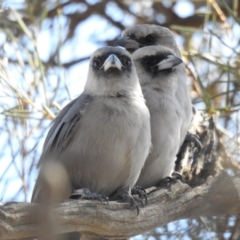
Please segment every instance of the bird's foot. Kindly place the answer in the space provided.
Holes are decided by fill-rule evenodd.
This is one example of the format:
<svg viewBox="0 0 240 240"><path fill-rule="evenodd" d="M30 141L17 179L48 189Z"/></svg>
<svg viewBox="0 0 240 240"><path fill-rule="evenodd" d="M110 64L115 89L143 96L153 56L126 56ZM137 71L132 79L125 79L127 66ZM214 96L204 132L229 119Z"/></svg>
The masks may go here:
<svg viewBox="0 0 240 240"><path fill-rule="evenodd" d="M158 187L168 187L173 184L178 182L178 180L182 182L183 184L185 181L183 177L180 173L177 172L173 172L170 178L170 176L169 176L162 179L160 181L157 186Z"/></svg>
<svg viewBox="0 0 240 240"><path fill-rule="evenodd" d="M185 180L183 176L178 172L174 171L171 176L172 180L176 182L179 180L180 181L183 183L185 183Z"/></svg>
<svg viewBox="0 0 240 240"><path fill-rule="evenodd" d="M70 199L83 199L92 200L105 201L108 203L108 197L106 197L102 195L97 193L93 193L88 190L90 189L84 188L80 188L82 189L73 190L75 191L71 194Z"/></svg>
<svg viewBox="0 0 240 240"><path fill-rule="evenodd" d="M116 199L120 198L127 202L130 202L131 207L136 209L137 211L137 215L139 215L139 210L140 212L138 202L140 202L143 207L144 205L141 199L135 197L131 195L129 187L126 188L120 189L115 193L117 194L114 194L114 199Z"/></svg>
<svg viewBox="0 0 240 240"><path fill-rule="evenodd" d="M188 131L184 141L188 142L193 143L195 148L194 153L196 155L201 151L202 147L202 145L197 135L189 133Z"/></svg>
<svg viewBox="0 0 240 240"><path fill-rule="evenodd" d="M145 204L143 205L146 205L148 201L146 191L143 187L139 186L134 186L132 189L131 193L133 194L137 194L139 198L139 199L143 199L144 198L145 200Z"/></svg>

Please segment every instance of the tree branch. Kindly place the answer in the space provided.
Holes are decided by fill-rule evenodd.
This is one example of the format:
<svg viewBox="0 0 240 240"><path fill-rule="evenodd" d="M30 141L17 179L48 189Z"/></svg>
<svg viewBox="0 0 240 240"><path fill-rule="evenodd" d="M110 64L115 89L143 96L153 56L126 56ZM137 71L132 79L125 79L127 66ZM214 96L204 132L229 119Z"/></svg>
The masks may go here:
<svg viewBox="0 0 240 240"><path fill-rule="evenodd" d="M107 238L126 238L146 232L157 227L179 219L226 214L231 214L240 212L240 176L233 177L223 172L214 177L210 176L205 183L199 186L192 188L186 184L180 183L173 184L169 189L163 189L157 190L154 188L148 189L148 204L141 210L139 215L125 203L109 202L109 204L100 202L81 200L72 200L59 205L54 209L58 217L56 218L59 225L59 233L77 231L94 236L101 236ZM26 203L11 203L0 207L0 239L18 239L30 237L38 235L38 227L36 214L33 214L36 209L36 204Z"/></svg>

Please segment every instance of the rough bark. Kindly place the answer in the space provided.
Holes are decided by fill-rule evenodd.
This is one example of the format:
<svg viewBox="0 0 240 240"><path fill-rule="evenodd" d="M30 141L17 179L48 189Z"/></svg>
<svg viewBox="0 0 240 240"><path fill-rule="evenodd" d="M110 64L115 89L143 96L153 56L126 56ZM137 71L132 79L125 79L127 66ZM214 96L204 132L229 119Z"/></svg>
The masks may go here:
<svg viewBox="0 0 240 240"><path fill-rule="evenodd" d="M193 188L189 187L189 185L178 182L167 189L162 189L158 190L154 188L148 189L148 204L140 210L139 217L135 210L131 209L127 203L111 202L109 204L94 201L78 200L72 200L58 205L54 208L55 218L58 225L57 231L61 233L77 231L91 236L120 239L129 237L146 232L157 227L179 219L226 214L240 213L240 176L233 177L221 172L214 177L210 176L204 184ZM39 231L38 216L36 212L40 209L36 204L26 203L12 203L0 207L0 239L17 239L26 238L38 235Z"/></svg>

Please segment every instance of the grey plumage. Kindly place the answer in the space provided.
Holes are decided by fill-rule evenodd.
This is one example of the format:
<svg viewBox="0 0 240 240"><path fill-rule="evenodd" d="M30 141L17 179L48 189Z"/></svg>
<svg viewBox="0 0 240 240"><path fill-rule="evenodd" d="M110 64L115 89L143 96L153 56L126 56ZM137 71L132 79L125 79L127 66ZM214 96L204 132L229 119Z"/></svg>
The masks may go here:
<svg viewBox="0 0 240 240"><path fill-rule="evenodd" d="M144 24L140 25L137 25L129 28L122 32L122 37L116 43L116 44L124 47L132 53L138 49L143 47L150 46L155 46L159 45L164 46L169 48L173 51L175 55L181 58L181 54L178 48L172 32L167 28L156 25ZM180 143L181 145L184 140L191 121L192 115L192 106L189 92L188 87L186 81L187 79L184 64L182 63L177 67L178 71L177 80L177 85L176 98L181 108L182 113L181 120L179 117L178 121L181 121L180 126L181 126Z"/></svg>
<svg viewBox="0 0 240 240"><path fill-rule="evenodd" d="M46 138L39 164L42 170L49 161L60 163L66 171L70 185L70 192L82 188L87 188L91 191L97 193L107 196L111 196L117 191L125 188L130 190L136 182L151 147L150 116L143 97L137 74L129 53L121 48L113 47L101 48L94 52L90 60L89 71L87 81L83 93L77 98L68 104L57 116ZM44 191L41 179L43 178L40 169L40 173L32 197L32 202L40 202L44 195ZM59 199L63 201L69 197L65 193L65 199Z"/></svg>
<svg viewBox="0 0 240 240"><path fill-rule="evenodd" d="M161 179L170 175L174 167L175 162L175 158L181 143L181 132L182 122L185 112L182 111L182 107L179 102L176 95L178 89L179 73L182 61L180 58L176 57L174 53L171 49L161 46L151 46L138 49L132 55L138 74L143 93L151 116L151 131L153 147L147 159L144 167L136 184L146 188L147 188L158 184Z"/></svg>

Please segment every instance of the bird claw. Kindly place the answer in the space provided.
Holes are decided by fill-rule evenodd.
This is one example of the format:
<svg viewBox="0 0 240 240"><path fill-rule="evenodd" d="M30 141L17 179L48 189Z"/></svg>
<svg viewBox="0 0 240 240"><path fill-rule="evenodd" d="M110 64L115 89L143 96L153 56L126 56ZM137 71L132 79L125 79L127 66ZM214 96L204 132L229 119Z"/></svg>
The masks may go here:
<svg viewBox="0 0 240 240"><path fill-rule="evenodd" d="M173 172L171 177L173 181L177 182L178 180L182 182L183 183L185 183L185 180L183 176L178 172L175 171Z"/></svg>
<svg viewBox="0 0 240 240"><path fill-rule="evenodd" d="M162 179L160 181L158 185L158 187L166 187L170 186L170 185L178 182L178 180L182 182L183 184L185 181L183 177L180 173L176 172L173 172L170 178L170 176L169 176Z"/></svg>
<svg viewBox="0 0 240 240"><path fill-rule="evenodd" d="M79 199L96 200L102 202L102 201L106 201L108 204L108 197L106 197L102 195L97 193L93 193L88 190L90 189L84 188L80 188L82 189L78 189L74 191L70 197L70 199Z"/></svg>
<svg viewBox="0 0 240 240"><path fill-rule="evenodd" d="M195 148L194 154L196 155L201 151L202 147L202 145L197 135L189 133L188 131L187 134L185 138L185 141L190 142L194 144Z"/></svg>
<svg viewBox="0 0 240 240"><path fill-rule="evenodd" d="M140 203L143 208L145 205L141 198L133 196L133 197L135 201L136 202Z"/></svg>
<svg viewBox="0 0 240 240"><path fill-rule="evenodd" d="M169 177L166 177L160 180L158 184L157 183L157 187L167 187L171 184L172 184L173 182L172 178L168 176Z"/></svg>
<svg viewBox="0 0 240 240"><path fill-rule="evenodd" d="M145 203L144 205L142 204L143 206L147 205L148 201L146 191L143 187L139 186L134 186L132 189L132 194L137 194L142 203L144 202L140 199L144 198L145 199Z"/></svg>
<svg viewBox="0 0 240 240"><path fill-rule="evenodd" d="M130 201L131 205L132 208L136 208L137 212L137 217L139 214L140 210L137 202L133 196L129 195L127 195L127 197L126 195L124 199L127 201Z"/></svg>
<svg viewBox="0 0 240 240"><path fill-rule="evenodd" d="M139 214L140 210L137 202L139 202L143 205L143 201L138 198L132 196L130 192L129 194L129 189L125 188L126 189L122 189L118 190L115 196L115 198L118 197L122 198L125 201L130 202L131 207L136 209L137 211L137 217Z"/></svg>

